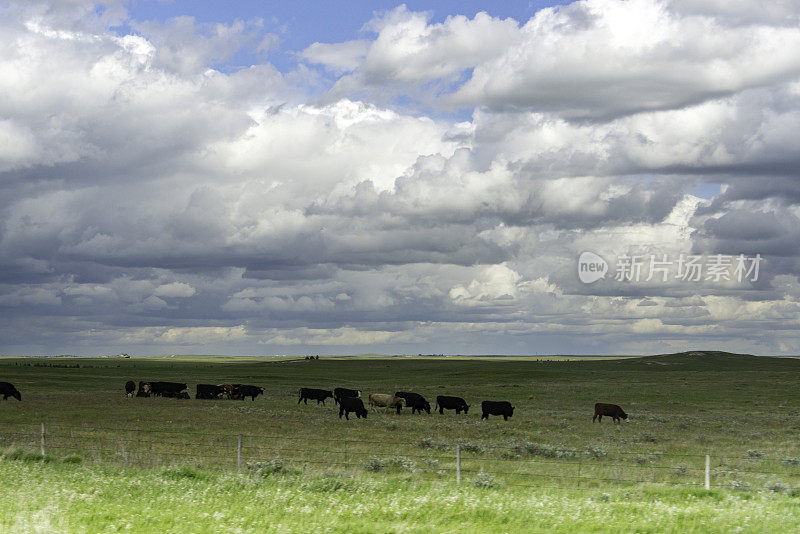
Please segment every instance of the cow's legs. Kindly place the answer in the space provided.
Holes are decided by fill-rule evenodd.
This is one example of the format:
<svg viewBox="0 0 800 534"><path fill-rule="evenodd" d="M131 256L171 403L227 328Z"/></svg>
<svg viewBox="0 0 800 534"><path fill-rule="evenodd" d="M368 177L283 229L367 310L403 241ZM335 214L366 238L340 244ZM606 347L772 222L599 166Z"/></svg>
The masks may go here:
<svg viewBox="0 0 800 534"><path fill-rule="evenodd" d="M506 415L504 415L504 420L506 421L508 420L508 416Z"/></svg>

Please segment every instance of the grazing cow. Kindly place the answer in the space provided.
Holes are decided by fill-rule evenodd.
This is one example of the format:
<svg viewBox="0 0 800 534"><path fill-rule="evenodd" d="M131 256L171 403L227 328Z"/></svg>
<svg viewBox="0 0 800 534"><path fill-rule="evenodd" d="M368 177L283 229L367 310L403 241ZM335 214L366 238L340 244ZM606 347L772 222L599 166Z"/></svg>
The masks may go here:
<svg viewBox="0 0 800 534"><path fill-rule="evenodd" d="M0 382L0 392L3 396L3 400L7 400L9 396L16 398L19 401L21 401L21 396L20 392L16 389L14 385L8 382Z"/></svg>
<svg viewBox="0 0 800 534"><path fill-rule="evenodd" d="M244 400L248 396L252 396L251 400L254 401L257 396L264 393L264 388L256 386L240 384L233 384L233 398Z"/></svg>
<svg viewBox="0 0 800 534"><path fill-rule="evenodd" d="M334 394L334 400L336 404L339 404L342 398L361 398L361 391L352 389L338 387L333 390Z"/></svg>
<svg viewBox="0 0 800 534"><path fill-rule="evenodd" d="M405 406L405 399L394 395L373 393L369 395L369 405L372 407L394 407L399 415L403 406Z"/></svg>
<svg viewBox="0 0 800 534"><path fill-rule="evenodd" d="M187 389L187 384L174 382L151 382L151 391L154 396L175 397L182 391Z"/></svg>
<svg viewBox="0 0 800 534"><path fill-rule="evenodd" d="M126 397L131 398L132 398L136 389L136 385L134 381L133 381L128 380L125 384Z"/></svg>
<svg viewBox="0 0 800 534"><path fill-rule="evenodd" d="M333 398L333 392L329 390L325 390L312 388L300 388L299 393L298 404L302 401L307 405L307 399L317 400L318 405L321 402L324 406L326 398Z"/></svg>
<svg viewBox="0 0 800 534"><path fill-rule="evenodd" d="M394 396L400 397L405 399L405 404L412 407L412 414L417 413L421 414L424 409L429 415L431 412L430 405L423 396L417 393L409 392L396 392Z"/></svg>
<svg viewBox="0 0 800 534"><path fill-rule="evenodd" d="M602 416L611 416L613 422L619 423L621 418L627 420L628 416L619 405L604 403L596 403L593 419L593 423L596 418L600 424L602 421Z"/></svg>
<svg viewBox="0 0 800 534"><path fill-rule="evenodd" d="M243 400L243 397L237 396L234 391L234 384L220 384L220 387L224 388L225 392L228 399L239 400Z"/></svg>
<svg viewBox="0 0 800 534"><path fill-rule="evenodd" d="M196 391L196 399L218 399L222 398L227 394L225 390L222 386L209 384L197 384Z"/></svg>
<svg viewBox="0 0 800 534"><path fill-rule="evenodd" d="M354 412L356 413L357 418L366 418L368 413L364 406L362 399L355 397L342 397L339 402L339 418L341 418L344 413L346 419L349 420L349 413Z"/></svg>
<svg viewBox="0 0 800 534"><path fill-rule="evenodd" d="M139 397L150 397L152 389L152 383L148 382L140 381L138 390L136 396Z"/></svg>
<svg viewBox="0 0 800 534"><path fill-rule="evenodd" d="M502 415L505 421L507 421L509 417L513 416L514 407L508 401L483 401L481 405L482 409L482 415L481 419L489 419L489 415Z"/></svg>
<svg viewBox="0 0 800 534"><path fill-rule="evenodd" d="M442 414L444 409L454 409L458 415L463 410L466 415L470 406L469 404L468 406L463 398L450 396L437 396L435 407L438 407L439 413Z"/></svg>

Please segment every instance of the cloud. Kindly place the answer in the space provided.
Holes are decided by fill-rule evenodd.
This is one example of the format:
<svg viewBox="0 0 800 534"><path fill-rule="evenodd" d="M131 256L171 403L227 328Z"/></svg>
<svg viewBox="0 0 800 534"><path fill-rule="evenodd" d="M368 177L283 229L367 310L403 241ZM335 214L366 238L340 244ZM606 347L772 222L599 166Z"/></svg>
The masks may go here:
<svg viewBox="0 0 800 534"><path fill-rule="evenodd" d="M354 40L341 43L323 43L315 42L300 53L299 56L309 62L323 65L327 68L335 72L340 73L351 71L355 69L363 62L369 48L369 42L365 40Z"/></svg>
<svg viewBox="0 0 800 534"><path fill-rule="evenodd" d="M5 311L0 340L6 352L285 352L312 345L315 351L457 352L654 352L701 342L759 352L785 352L798 344L798 260L800 88L792 47L797 33L794 4L785 1L756 14L747 2L727 3L588 0L538 12L528 21L455 15L433 23L431 15L398 8L368 21L359 40L312 44L299 53L297 71L282 72L268 62L236 69L225 58L270 40L257 20L218 25L181 17L164 23L127 20L123 4L108 4L105 16L78 2L74 14L51 3L14 4L0 23L0 181L0 306ZM623 254L691 254L764 254L762 278L751 284L622 283L613 280L613 258ZM607 280L581 285L574 262L587 249L612 262ZM702 199L689 194L704 182L722 185L716 198ZM453 117L452 103L469 107L469 113ZM320 95L319 79L331 81L331 91Z"/></svg>
<svg viewBox="0 0 800 534"><path fill-rule="evenodd" d="M689 16L668 9L668 4L655 0L624 2L617 0L584 0L561 7L541 10L520 29L521 39L500 56L476 66L469 80L455 91L450 100L457 105L486 105L498 108L531 109L577 119L611 117L651 110L677 109L730 95L748 88L761 87L795 79L800 73L800 60L789 51L800 45L800 29L796 26L770 25L729 26L724 19L696 14Z"/></svg>

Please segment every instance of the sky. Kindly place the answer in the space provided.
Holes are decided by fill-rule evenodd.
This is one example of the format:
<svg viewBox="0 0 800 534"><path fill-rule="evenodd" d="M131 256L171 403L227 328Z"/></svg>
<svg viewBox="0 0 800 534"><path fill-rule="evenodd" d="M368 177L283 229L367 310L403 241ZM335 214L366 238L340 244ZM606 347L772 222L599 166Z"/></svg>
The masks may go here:
<svg viewBox="0 0 800 534"><path fill-rule="evenodd" d="M573 2L243 2L112 0L0 1L0 355L213 354L651 354L689 350L721 350L780 355L800 353L800 1L584 0Z"/></svg>

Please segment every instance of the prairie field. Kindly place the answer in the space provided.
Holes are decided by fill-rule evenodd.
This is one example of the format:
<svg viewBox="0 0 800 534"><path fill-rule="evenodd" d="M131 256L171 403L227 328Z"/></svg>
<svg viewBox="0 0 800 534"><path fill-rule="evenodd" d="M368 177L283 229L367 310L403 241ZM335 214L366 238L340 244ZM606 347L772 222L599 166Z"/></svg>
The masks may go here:
<svg viewBox="0 0 800 534"><path fill-rule="evenodd" d="M0 501L0 531L242 532L320 530L339 532L521 531L754 532L800 530L800 452L797 383L800 360L706 352L622 359L566 359L385 357L286 359L213 357L0 359L0 380L14 383L23 397L0 402L0 476L5 480ZM468 414L413 414L371 410L367 419L341 419L331 398L324 405L296 403L298 387L332 388L339 386L360 389L365 399L372 392L416 391L433 403L437 395L458 395L472 405ZM125 381L185 381L193 398L196 383L244 383L263 386L267 392L253 401L124 397ZM629 423L592 422L594 402L617 402L629 413ZM481 420L481 400L509 400L515 407L513 418ZM703 489L706 455L710 456L710 490ZM457 482L457 453L461 460L461 483ZM42 422L46 431L42 457Z"/></svg>

